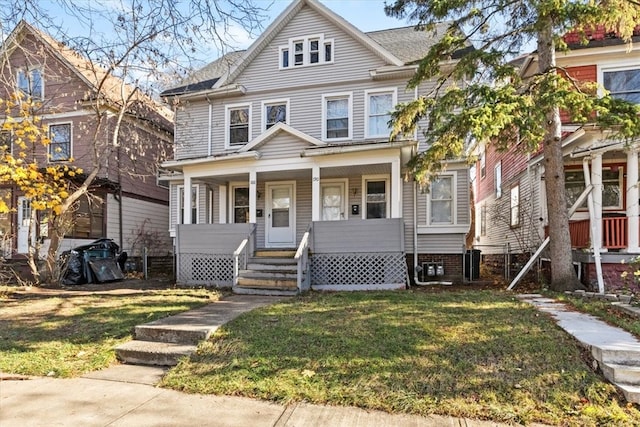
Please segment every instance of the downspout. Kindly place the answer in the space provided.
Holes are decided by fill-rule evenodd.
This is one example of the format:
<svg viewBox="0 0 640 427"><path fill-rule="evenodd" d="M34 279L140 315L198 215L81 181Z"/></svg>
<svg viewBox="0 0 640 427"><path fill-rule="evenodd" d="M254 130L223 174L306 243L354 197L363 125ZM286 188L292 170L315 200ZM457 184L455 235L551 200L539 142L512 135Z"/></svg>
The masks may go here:
<svg viewBox="0 0 640 427"><path fill-rule="evenodd" d="M602 272L600 248L597 243L597 239L593 238L597 229L595 221L595 211L592 192L589 192L587 200L588 204L591 234L592 238L591 238L593 249L598 285L598 290L600 294L604 294L604 286ZM586 156L583 160L583 169L585 181L585 188L591 185L590 172L588 163L590 158Z"/></svg>
<svg viewBox="0 0 640 427"><path fill-rule="evenodd" d="M438 285L452 285L452 282L446 281L433 281L423 282L418 279L418 244L417 221L417 194L418 188L417 184L414 179L413 188L413 244L414 252L413 261L414 283L419 286Z"/></svg>

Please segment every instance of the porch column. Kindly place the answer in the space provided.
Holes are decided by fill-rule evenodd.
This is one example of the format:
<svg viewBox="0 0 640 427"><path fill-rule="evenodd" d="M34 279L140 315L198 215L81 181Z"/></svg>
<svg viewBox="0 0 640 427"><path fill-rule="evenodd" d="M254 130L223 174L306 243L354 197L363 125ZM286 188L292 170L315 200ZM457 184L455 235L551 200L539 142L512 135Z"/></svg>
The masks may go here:
<svg viewBox="0 0 640 427"><path fill-rule="evenodd" d="M402 196L402 184L400 162L400 158L393 160L391 164L391 189L390 193L391 211L391 218L402 218L402 208L401 204Z"/></svg>
<svg viewBox="0 0 640 427"><path fill-rule="evenodd" d="M626 183L627 201L627 209L626 209L628 233L628 243L627 248L628 252L635 253L640 252L640 235L640 222L639 218L640 212L638 182L639 177L638 164L639 158L637 150L631 150L627 152L627 179Z"/></svg>
<svg viewBox="0 0 640 427"><path fill-rule="evenodd" d="M593 242L600 248L602 253L607 249L602 247L602 196L603 192L602 177L602 154L595 154L592 159L591 177L593 188L594 215L595 223L594 231L596 236L592 236Z"/></svg>
<svg viewBox="0 0 640 427"><path fill-rule="evenodd" d="M183 220L183 224L192 224L191 212L192 198L192 194L191 190L192 186L192 179L190 175L186 174L184 176L183 198L182 202Z"/></svg>
<svg viewBox="0 0 640 427"><path fill-rule="evenodd" d="M312 169L312 221L320 221L321 217L320 216L321 205L320 207L321 197L320 174L320 170L319 166L313 166Z"/></svg>
<svg viewBox="0 0 640 427"><path fill-rule="evenodd" d="M227 223L227 213L228 209L227 208L227 185L221 185L217 188L219 188L219 199L218 203L219 207L219 224L223 224Z"/></svg>
<svg viewBox="0 0 640 427"><path fill-rule="evenodd" d="M257 198L257 174L255 170L251 170L249 174L249 222L253 224L257 222L256 216Z"/></svg>

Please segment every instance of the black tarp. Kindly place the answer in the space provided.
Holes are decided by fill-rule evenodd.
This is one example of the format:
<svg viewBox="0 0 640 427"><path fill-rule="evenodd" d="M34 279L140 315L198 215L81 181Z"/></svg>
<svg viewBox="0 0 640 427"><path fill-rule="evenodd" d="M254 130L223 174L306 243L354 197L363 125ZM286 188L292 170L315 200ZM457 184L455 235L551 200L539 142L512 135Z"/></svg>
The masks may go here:
<svg viewBox="0 0 640 427"><path fill-rule="evenodd" d="M122 280L124 277L121 266L126 259L126 253L119 253L119 246L111 239L101 238L89 244L79 246L63 253L61 258L63 271L61 283L64 285L79 285L89 283L100 283L112 281Z"/></svg>

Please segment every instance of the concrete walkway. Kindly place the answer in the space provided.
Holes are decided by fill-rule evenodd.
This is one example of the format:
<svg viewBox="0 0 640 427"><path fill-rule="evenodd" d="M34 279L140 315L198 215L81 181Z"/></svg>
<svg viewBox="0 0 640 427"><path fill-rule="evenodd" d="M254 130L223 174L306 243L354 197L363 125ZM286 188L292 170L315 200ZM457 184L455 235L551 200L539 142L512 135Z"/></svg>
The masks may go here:
<svg viewBox="0 0 640 427"><path fill-rule="evenodd" d="M90 373L79 379L31 378L20 380L18 376L9 376L10 380L0 381L0 427L47 426L198 426L273 427L326 426L336 427L401 426L430 427L450 426L485 427L503 425L497 423L459 418L435 416L394 415L377 411L366 411L358 408L325 406L302 403L283 405L240 397L187 394L155 387L167 368L129 365L115 365L107 369ZM540 309L552 313L561 326L580 340L595 344L603 340L615 339L620 346L634 338L592 317L575 319L576 313L569 312L547 300L532 295L522 297ZM214 304L209 308L223 310L212 318L223 324L240 313L236 304ZM225 308L233 307L234 313L224 313ZM255 305L247 303L247 311ZM260 306L264 303L264 297L255 297L261 299ZM168 318L167 323L173 323L175 319ZM636 342L627 344L635 348Z"/></svg>

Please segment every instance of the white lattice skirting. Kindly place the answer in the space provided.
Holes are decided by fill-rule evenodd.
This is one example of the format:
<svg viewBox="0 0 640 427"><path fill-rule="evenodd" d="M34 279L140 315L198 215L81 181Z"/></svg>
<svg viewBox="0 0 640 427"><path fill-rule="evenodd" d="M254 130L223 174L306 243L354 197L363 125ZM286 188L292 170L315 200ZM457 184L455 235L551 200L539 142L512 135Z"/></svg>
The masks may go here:
<svg viewBox="0 0 640 427"><path fill-rule="evenodd" d="M212 254L190 253L182 253L178 255L178 264L177 279L178 283L188 285L198 285L224 287L231 287L233 284L233 255L229 254Z"/></svg>
<svg viewBox="0 0 640 427"><path fill-rule="evenodd" d="M407 271L405 256L401 251L396 253L348 253L314 254L311 258L311 288L321 288L356 287L361 286L372 287L393 287L402 286L406 283Z"/></svg>

